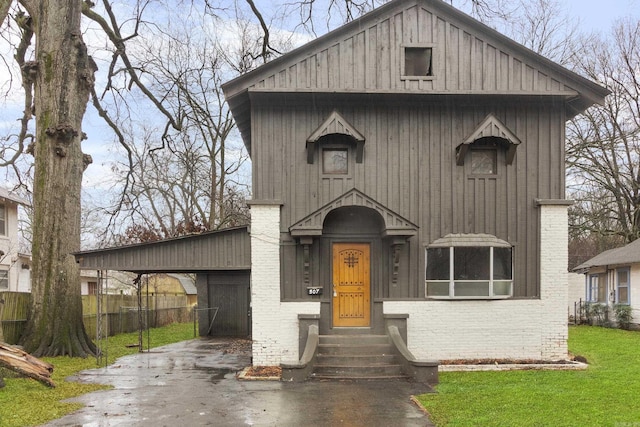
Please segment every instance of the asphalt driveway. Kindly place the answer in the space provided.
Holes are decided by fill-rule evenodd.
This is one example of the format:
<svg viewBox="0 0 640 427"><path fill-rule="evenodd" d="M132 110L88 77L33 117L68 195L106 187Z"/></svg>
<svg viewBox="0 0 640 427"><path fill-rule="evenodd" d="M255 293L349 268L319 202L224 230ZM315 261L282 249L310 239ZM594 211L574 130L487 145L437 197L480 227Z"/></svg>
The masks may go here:
<svg viewBox="0 0 640 427"><path fill-rule="evenodd" d="M432 426L427 416L410 400L409 396L429 392L428 386L410 381L311 381L300 383L237 380L236 374L250 364L249 341L222 339L196 339L154 349L150 352L123 357L109 367L84 371L75 377L75 381L113 385L113 390L99 391L71 399L86 405L83 409L47 424L52 426L244 426Z"/></svg>

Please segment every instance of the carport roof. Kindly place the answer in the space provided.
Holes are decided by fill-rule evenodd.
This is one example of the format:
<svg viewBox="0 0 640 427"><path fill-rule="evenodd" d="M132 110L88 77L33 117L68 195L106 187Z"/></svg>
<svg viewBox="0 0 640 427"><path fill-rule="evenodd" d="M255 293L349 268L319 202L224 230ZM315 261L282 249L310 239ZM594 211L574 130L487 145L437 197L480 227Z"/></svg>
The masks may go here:
<svg viewBox="0 0 640 427"><path fill-rule="evenodd" d="M82 269L128 271L136 273L192 273L222 270L249 270L251 265L250 252L250 238L248 226L213 231L158 241L138 244L84 251L75 253L76 260Z"/></svg>

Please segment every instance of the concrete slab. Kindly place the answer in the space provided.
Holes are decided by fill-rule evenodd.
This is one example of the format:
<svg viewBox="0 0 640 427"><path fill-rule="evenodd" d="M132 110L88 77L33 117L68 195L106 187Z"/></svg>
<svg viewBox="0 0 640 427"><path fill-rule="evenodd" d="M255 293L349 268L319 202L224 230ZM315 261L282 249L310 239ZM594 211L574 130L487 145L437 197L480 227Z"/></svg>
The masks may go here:
<svg viewBox="0 0 640 427"><path fill-rule="evenodd" d="M410 400L410 396L431 391L427 385L406 381L310 381L302 383L291 383L275 381L239 381L235 374L250 364L249 346L240 349L232 339L195 339L154 349L150 352L124 357L109 367L84 371L73 379L78 381L113 385L114 389L87 394L71 400L86 405L83 409L47 424L47 426L85 426L100 427L123 426L303 426L432 426L427 416Z"/></svg>

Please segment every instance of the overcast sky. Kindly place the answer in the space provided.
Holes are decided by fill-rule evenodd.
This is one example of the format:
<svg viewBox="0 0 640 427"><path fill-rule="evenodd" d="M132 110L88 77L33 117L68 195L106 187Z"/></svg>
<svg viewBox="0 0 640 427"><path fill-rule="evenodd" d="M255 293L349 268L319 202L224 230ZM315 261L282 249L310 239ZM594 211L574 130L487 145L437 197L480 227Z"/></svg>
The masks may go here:
<svg viewBox="0 0 640 427"><path fill-rule="evenodd" d="M627 16L640 17L640 0L564 0L567 5L569 15L582 19L584 26L594 30L608 30L610 26L616 19Z"/></svg>

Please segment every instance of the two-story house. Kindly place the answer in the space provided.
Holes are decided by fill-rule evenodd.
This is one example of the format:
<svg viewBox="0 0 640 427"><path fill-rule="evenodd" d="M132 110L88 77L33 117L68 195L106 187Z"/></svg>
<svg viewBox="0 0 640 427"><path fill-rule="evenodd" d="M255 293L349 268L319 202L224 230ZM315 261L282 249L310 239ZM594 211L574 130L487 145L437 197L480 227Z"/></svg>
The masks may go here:
<svg viewBox="0 0 640 427"><path fill-rule="evenodd" d="M394 0L354 21L223 85L223 90L252 161L251 226L119 248L83 252L76 255L83 268L123 270L141 273L179 272L196 274L199 310L201 334L230 333L252 337L254 366L298 362L312 333L333 339L338 335L383 336L396 328L415 358L423 361L478 358L563 359L567 357L567 280L568 202L565 198L565 122L606 97L607 90L537 54L439 0Z"/></svg>
<svg viewBox="0 0 640 427"><path fill-rule="evenodd" d="M565 122L606 97L607 90L518 44L440 0L395 0L352 22L223 85L223 89L251 159L253 171L251 211L251 286L253 365L273 365L300 357L299 326L304 319L317 318L321 335L345 333L383 333L387 318L406 319L408 348L420 359L512 358L519 359L561 359L567 357L567 201L565 197Z"/></svg>

